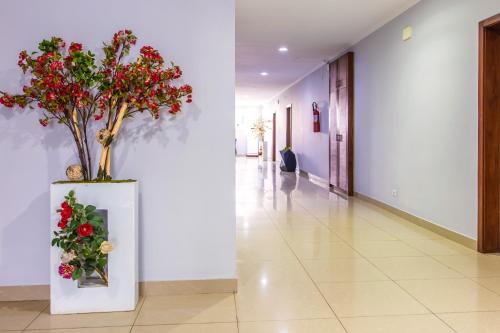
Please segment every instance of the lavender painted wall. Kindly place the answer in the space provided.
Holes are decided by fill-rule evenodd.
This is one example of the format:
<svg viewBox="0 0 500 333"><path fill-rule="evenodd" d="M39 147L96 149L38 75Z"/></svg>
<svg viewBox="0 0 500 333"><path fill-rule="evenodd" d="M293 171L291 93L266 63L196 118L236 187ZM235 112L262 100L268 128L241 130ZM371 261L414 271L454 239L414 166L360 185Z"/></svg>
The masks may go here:
<svg viewBox="0 0 500 333"><path fill-rule="evenodd" d="M173 122L165 118L157 122L143 117L125 125L115 152L113 170L115 178L135 178L140 180L140 280L166 280L235 278L234 145L234 90L235 68L234 0L168 0L153 0L142 2L129 0L83 1L53 0L49 2L32 0L24 1L4 0L0 12L0 29L3 33L0 57L0 90L18 91L22 84L20 72L16 65L18 52L23 49L32 50L42 38L58 35L69 41L80 41L98 54L102 41L110 39L115 31L129 27L139 37L139 45L149 44L157 47L167 60L173 60L184 69L184 79L192 85L194 102ZM49 278L49 183L64 178L65 167L76 161L74 148L63 127L40 128L36 111L21 111L0 108L0 285L48 284Z"/></svg>
<svg viewBox="0 0 500 333"><path fill-rule="evenodd" d="M478 70L478 22L500 13L500 0L424 0L374 33L354 47L355 63L355 190L361 193L469 237L476 238L477 220ZM413 27L414 37L407 42L402 42L402 29L409 24ZM399 191L397 198L392 195L392 189Z"/></svg>
<svg viewBox="0 0 500 333"><path fill-rule="evenodd" d="M328 122L329 94L329 75L328 66L324 65L284 92L270 102L266 107L265 112L267 116L275 111L277 115L277 150L281 149L285 146L286 140L286 107L292 104L292 149L296 154L299 168L304 171L327 180L329 179L329 145ZM317 133L313 133L313 127L312 104L315 100L318 104L321 112L320 116L321 120L321 132Z"/></svg>

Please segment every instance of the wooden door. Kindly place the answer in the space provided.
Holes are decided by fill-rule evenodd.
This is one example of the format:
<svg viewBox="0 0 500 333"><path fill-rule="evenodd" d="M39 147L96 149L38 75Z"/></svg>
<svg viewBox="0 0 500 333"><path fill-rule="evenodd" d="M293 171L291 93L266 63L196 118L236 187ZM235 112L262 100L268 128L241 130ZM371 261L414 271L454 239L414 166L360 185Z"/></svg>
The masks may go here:
<svg viewBox="0 0 500 333"><path fill-rule="evenodd" d="M500 252L500 14L480 23L479 70L479 160L478 201L478 251L486 253Z"/></svg>
<svg viewBox="0 0 500 333"><path fill-rule="evenodd" d="M286 146L291 148L292 146L292 107L291 105L286 108Z"/></svg>
<svg viewBox="0 0 500 333"><path fill-rule="evenodd" d="M330 64L330 151L330 184L334 190L350 196L354 195L353 182L353 96L353 53L348 53Z"/></svg>

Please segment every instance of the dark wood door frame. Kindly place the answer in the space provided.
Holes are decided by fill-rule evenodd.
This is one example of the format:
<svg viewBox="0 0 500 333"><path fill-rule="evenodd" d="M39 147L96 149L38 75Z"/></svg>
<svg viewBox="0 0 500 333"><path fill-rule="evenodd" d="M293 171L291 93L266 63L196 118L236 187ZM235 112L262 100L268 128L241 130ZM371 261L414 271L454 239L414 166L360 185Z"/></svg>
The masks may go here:
<svg viewBox="0 0 500 333"><path fill-rule="evenodd" d="M273 113L272 124L272 161L275 162L276 160L276 113Z"/></svg>
<svg viewBox="0 0 500 333"><path fill-rule="evenodd" d="M486 253L500 252L500 87L500 14L479 23L479 112L478 117L479 121L478 174L478 251Z"/></svg>
<svg viewBox="0 0 500 333"><path fill-rule="evenodd" d="M290 105L286 107L286 146L291 148L292 146L292 105Z"/></svg>

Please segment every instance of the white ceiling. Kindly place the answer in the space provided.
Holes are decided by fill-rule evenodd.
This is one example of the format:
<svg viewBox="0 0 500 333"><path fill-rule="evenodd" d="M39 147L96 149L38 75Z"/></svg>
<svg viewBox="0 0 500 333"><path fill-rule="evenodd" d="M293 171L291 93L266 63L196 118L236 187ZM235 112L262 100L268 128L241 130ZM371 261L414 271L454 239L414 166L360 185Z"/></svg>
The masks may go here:
<svg viewBox="0 0 500 333"><path fill-rule="evenodd" d="M260 105L268 101L284 89L316 68L324 61L330 59L368 35L387 22L418 2L420 0L236 0L236 105ZM289 50L285 55L277 51L280 46L286 46ZM269 72L268 76L260 76L262 71Z"/></svg>

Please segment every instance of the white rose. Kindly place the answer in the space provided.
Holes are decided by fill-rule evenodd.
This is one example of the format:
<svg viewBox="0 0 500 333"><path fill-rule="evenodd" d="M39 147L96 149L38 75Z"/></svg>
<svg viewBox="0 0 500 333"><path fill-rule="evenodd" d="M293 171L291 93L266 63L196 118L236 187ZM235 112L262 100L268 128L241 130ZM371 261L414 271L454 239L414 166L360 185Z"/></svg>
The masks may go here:
<svg viewBox="0 0 500 333"><path fill-rule="evenodd" d="M73 260L76 256L74 252L75 251L68 252L70 253L64 252L61 256L61 262L65 264L66 264Z"/></svg>
<svg viewBox="0 0 500 333"><path fill-rule="evenodd" d="M106 254L107 254L113 250L113 244L111 242L107 241L103 241L100 246L100 249L101 253Z"/></svg>

